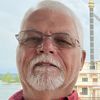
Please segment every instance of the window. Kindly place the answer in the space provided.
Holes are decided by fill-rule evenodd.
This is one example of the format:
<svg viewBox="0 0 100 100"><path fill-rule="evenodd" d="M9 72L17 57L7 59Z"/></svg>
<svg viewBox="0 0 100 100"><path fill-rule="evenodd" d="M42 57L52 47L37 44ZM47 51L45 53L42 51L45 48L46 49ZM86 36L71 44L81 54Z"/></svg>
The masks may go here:
<svg viewBox="0 0 100 100"><path fill-rule="evenodd" d="M97 82L99 80L97 78L93 78L93 82Z"/></svg>
<svg viewBox="0 0 100 100"><path fill-rule="evenodd" d="M95 69L95 66L90 66L90 69L93 70Z"/></svg>
<svg viewBox="0 0 100 100"><path fill-rule="evenodd" d="M82 78L82 82L88 82L88 78Z"/></svg>
<svg viewBox="0 0 100 100"><path fill-rule="evenodd" d="M87 95L88 93L88 88L82 88L82 95Z"/></svg>

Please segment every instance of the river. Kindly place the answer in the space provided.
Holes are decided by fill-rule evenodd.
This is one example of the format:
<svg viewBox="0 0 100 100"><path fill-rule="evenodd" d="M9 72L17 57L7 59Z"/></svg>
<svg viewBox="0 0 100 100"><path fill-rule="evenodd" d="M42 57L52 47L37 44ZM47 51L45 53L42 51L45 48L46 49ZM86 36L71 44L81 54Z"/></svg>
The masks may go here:
<svg viewBox="0 0 100 100"><path fill-rule="evenodd" d="M9 84L0 82L0 100L8 100L8 99L12 94L21 89L21 85L18 83L13 84L15 83L11 84Z"/></svg>

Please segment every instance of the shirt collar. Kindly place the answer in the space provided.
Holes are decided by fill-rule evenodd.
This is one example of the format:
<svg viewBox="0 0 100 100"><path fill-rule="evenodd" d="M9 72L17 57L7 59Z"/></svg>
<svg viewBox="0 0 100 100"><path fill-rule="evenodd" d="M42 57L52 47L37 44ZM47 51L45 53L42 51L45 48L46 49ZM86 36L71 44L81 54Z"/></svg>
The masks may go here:
<svg viewBox="0 0 100 100"><path fill-rule="evenodd" d="M80 100L78 96L78 95L77 91L73 90L73 91L68 97L64 97L60 99L62 100Z"/></svg>
<svg viewBox="0 0 100 100"><path fill-rule="evenodd" d="M24 100L23 95L23 90L21 90L19 91L10 97L8 100ZM74 91L67 97L64 97L60 99L62 100L79 100L78 93L75 91Z"/></svg>

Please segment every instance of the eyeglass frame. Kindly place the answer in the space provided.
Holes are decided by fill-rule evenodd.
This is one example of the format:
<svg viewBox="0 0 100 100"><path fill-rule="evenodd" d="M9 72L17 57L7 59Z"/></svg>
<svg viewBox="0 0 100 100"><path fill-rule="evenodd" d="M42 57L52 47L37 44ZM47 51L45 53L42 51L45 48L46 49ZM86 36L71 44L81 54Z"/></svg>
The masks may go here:
<svg viewBox="0 0 100 100"><path fill-rule="evenodd" d="M38 45L41 45L43 42L44 41L44 37L47 37L50 38L50 37L53 37L53 35L55 35L55 34L64 34L66 35L69 36L70 39L73 40L71 41L73 43L73 46L71 45L71 49L72 47L80 47L80 43L78 39L74 39L74 38L70 37L70 35L68 33L65 32L57 32L57 33L54 33L50 35L47 35L42 32L38 31L34 29L30 29L30 30L24 30L19 32L19 34L15 34L15 36L19 43L21 45L22 44L22 45L26 45L24 43L22 43L23 40L20 39L19 35L20 36L20 34L25 33L25 32L29 32L30 31L30 32L35 32L35 33L40 34L43 40L42 43ZM68 47L60 47L60 48L68 48ZM33 46L29 48L35 48ZM29 46L27 45L27 46ZM25 41L24 41L25 42ZM67 41L68 42L68 41ZM74 42L74 43L73 43ZM57 45L57 44L56 44ZM70 47L69 47L70 48Z"/></svg>

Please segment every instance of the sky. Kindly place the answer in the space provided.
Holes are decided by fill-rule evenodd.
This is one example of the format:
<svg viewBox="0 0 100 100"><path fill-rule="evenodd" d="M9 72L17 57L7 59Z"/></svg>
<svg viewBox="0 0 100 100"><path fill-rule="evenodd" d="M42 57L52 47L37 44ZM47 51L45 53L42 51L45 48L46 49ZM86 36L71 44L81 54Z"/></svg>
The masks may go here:
<svg viewBox="0 0 100 100"><path fill-rule="evenodd" d="M29 8L34 7L38 4L37 3L41 1L42 0L0 0L0 73L11 72L11 73L15 73L17 72L16 61L16 48L18 44L17 39L16 41L15 34L17 34L19 32L20 28L20 24L25 13ZM57 0L63 3L73 10L79 18L80 19L83 26L84 36L84 49L85 49L87 53L86 62L89 62L90 58L90 41L89 22L89 15L88 0ZM95 47L94 45L95 57L95 61L96 61L100 60L100 39L99 35L100 29L100 21L98 21L95 17L94 19L94 39ZM94 11L95 14L100 17L100 0L94 0L95 4Z"/></svg>

